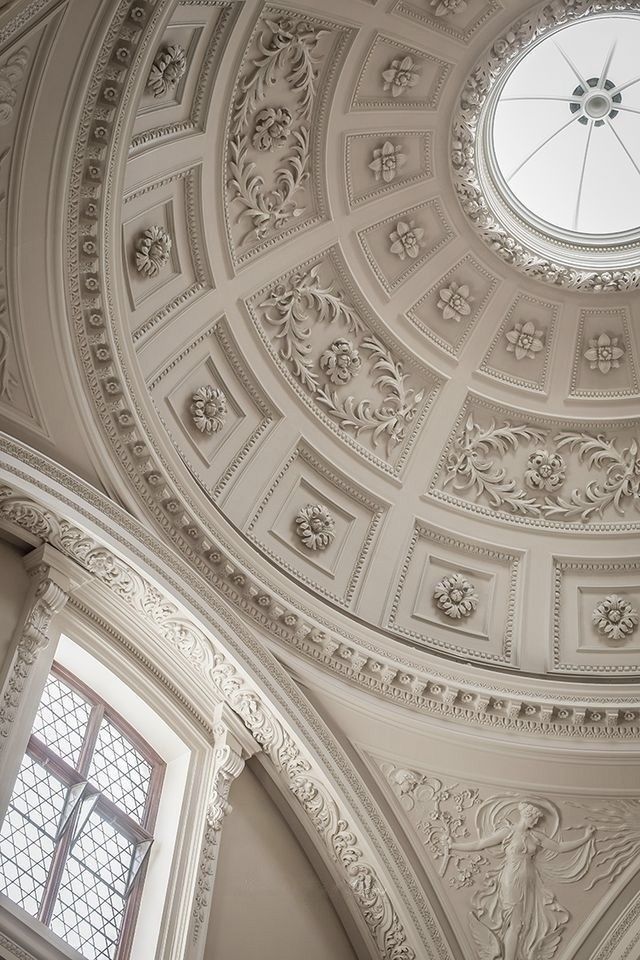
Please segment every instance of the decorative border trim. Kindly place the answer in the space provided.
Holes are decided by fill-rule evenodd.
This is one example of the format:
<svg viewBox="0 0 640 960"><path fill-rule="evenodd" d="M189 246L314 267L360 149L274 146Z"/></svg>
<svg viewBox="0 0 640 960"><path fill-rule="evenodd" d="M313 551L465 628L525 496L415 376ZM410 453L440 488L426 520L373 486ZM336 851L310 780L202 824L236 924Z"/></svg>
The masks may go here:
<svg viewBox="0 0 640 960"><path fill-rule="evenodd" d="M308 612L283 598L272 597L269 606L258 605L253 598L266 595L264 585L251 577L231 556L220 548L209 551L210 568L192 556L188 574L182 574L201 596L204 583L278 641L296 650L301 656L320 663L362 689L429 716L512 732L568 738L579 737L592 741L619 739L633 742L640 741L640 699L626 696L593 698L592 688L580 696L552 697L538 690L525 691L488 681L465 682L461 674L425 669L396 656L392 657L346 633L339 632L327 622L314 622ZM140 526L128 515L83 482L69 476L65 470L0 433L0 450L8 457L15 457L47 477L47 484L36 482L46 493L53 482L74 498L62 497L76 511L78 499L84 500L140 538ZM0 518L30 532L34 540L47 540L50 527L46 512L37 502L9 486L0 484ZM178 561L175 552L145 531L143 535L147 559L156 557L173 569ZM32 474L5 467L18 480L34 483Z"/></svg>

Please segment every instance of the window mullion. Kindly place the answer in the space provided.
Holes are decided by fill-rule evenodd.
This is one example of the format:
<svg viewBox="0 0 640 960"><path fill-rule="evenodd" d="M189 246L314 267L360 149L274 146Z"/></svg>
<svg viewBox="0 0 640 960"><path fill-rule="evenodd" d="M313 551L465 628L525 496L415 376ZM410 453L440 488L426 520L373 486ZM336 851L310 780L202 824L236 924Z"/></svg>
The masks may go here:
<svg viewBox="0 0 640 960"><path fill-rule="evenodd" d="M49 925L57 897L64 869L73 839L74 828L78 813L76 809L67 828L58 839L38 916L39 920L45 925Z"/></svg>
<svg viewBox="0 0 640 960"><path fill-rule="evenodd" d="M86 731L85 736L78 763L77 769L82 775L84 779L88 779L88 773L95 748L99 731L104 715L104 704L96 704L93 708Z"/></svg>

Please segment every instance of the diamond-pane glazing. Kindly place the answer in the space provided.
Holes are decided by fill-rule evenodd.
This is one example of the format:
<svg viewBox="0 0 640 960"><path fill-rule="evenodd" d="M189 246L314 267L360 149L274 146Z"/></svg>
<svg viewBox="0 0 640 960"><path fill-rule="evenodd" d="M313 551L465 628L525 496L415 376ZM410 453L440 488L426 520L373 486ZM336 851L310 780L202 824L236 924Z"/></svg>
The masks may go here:
<svg viewBox="0 0 640 960"><path fill-rule="evenodd" d="M140 822L144 812L152 769L149 763L144 759L127 738L114 727L108 720L104 720L100 728L88 778L107 796L123 810Z"/></svg>
<svg viewBox="0 0 640 960"><path fill-rule="evenodd" d="M77 765L92 706L53 673L48 678L34 723L32 732L53 751L73 766Z"/></svg>
<svg viewBox="0 0 640 960"><path fill-rule="evenodd" d="M50 926L60 936L89 960L96 958L112 958L115 954L125 907L124 897L134 846L126 837L116 831L112 825L95 813L89 818L80 836L74 843L64 871Z"/></svg>
<svg viewBox="0 0 640 960"><path fill-rule="evenodd" d="M65 786L52 776L38 763L29 756L25 755L14 789L6 816L0 828L0 892L32 915L37 915L55 847L55 838L67 791Z"/></svg>

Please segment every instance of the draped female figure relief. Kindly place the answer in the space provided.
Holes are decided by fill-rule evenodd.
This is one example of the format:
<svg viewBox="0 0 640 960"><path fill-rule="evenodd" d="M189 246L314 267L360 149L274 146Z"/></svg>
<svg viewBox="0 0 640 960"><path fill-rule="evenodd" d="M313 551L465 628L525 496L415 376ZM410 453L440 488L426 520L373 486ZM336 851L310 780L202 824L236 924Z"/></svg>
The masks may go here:
<svg viewBox="0 0 640 960"><path fill-rule="evenodd" d="M497 865L487 868L483 885L473 895L470 921L472 934L477 947L479 960L551 960L555 955L564 930L569 920L569 913L558 901L550 885L554 883L570 883L581 879L588 870L595 852L594 827L588 827L585 833L575 839L562 840L559 831L559 813L555 805L546 800L520 801L516 798L501 796L484 801L476 810L477 840L452 840L446 845L444 871L451 851L479 851L499 847Z"/></svg>

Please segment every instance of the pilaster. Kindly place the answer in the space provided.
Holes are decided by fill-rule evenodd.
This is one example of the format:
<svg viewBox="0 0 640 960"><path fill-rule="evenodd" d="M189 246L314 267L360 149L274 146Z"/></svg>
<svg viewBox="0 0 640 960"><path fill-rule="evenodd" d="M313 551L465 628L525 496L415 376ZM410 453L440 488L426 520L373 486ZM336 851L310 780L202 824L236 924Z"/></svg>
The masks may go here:
<svg viewBox="0 0 640 960"><path fill-rule="evenodd" d="M207 809L192 918L191 941L187 954L188 960L201 960L204 951L223 822L232 809L228 799L232 783L241 775L246 760L258 751L260 747L233 711L225 704L219 704L214 715L214 762L211 793Z"/></svg>
<svg viewBox="0 0 640 960"><path fill-rule="evenodd" d="M12 639L11 649L1 676L0 689L0 764L2 771L0 778L0 823L4 817L18 771L27 745L44 684L52 663L59 633L54 621L67 602L72 583L72 566L71 562L48 545L44 545L29 553L23 560L32 581Z"/></svg>

